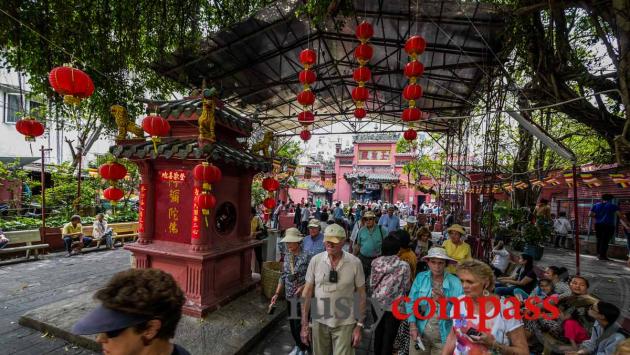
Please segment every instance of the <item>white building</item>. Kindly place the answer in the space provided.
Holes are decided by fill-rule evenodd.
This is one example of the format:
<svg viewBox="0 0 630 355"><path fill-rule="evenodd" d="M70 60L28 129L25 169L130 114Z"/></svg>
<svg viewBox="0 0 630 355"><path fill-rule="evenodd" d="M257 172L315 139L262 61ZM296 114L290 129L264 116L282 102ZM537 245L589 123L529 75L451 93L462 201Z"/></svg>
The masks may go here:
<svg viewBox="0 0 630 355"><path fill-rule="evenodd" d="M0 69L0 111L0 157L6 158L11 157L41 157L39 149L42 145L51 150L46 153L46 164L58 164L72 159L72 154L65 139L76 140L76 131L56 127L51 121L46 123L46 129L45 134L37 138L35 142L26 142L24 138L16 129L15 125L19 118L17 112L30 112L39 105L47 104L31 97L28 84L26 84L27 78L23 75L21 79L22 85L21 91L17 72ZM94 160L96 154L106 153L113 141L112 137L104 136L96 141L82 160L82 166L86 167L88 161ZM20 97L24 106L21 106Z"/></svg>

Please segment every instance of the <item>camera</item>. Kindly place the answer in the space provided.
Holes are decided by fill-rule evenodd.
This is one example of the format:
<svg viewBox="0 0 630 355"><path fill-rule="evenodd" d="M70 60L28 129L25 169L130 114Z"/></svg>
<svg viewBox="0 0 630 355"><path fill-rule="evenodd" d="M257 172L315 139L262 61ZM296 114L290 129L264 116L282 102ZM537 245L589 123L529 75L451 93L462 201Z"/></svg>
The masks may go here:
<svg viewBox="0 0 630 355"><path fill-rule="evenodd" d="M338 274L336 270L331 270L329 274L329 282L332 283L337 283L338 281Z"/></svg>
<svg viewBox="0 0 630 355"><path fill-rule="evenodd" d="M480 336L481 334L477 329L473 328L469 328L467 332L466 331L466 335L471 336Z"/></svg>

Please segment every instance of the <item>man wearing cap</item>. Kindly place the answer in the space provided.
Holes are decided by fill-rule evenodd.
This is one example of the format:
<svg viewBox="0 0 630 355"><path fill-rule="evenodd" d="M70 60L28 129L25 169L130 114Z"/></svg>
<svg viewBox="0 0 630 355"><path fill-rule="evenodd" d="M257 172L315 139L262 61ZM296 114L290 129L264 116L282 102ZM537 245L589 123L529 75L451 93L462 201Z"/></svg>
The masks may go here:
<svg viewBox="0 0 630 355"><path fill-rule="evenodd" d="M409 233L412 242L414 243L417 241L418 237L418 233L420 228L417 223L417 218L414 216L408 216L406 219L406 225L402 228L405 230Z"/></svg>
<svg viewBox="0 0 630 355"><path fill-rule="evenodd" d="M363 271L367 278L369 278L371 271L371 262L377 257L381 255L382 241L388 234L386 228L376 224L376 217L373 211L366 211L362 219L364 225L359 231L354 245L353 252L360 260L363 266Z"/></svg>
<svg viewBox="0 0 630 355"><path fill-rule="evenodd" d="M318 254L325 251L324 242L324 236L321 231L320 222L316 219L311 219L308 224L308 236L305 238L303 247L305 252L311 256Z"/></svg>
<svg viewBox="0 0 630 355"><path fill-rule="evenodd" d="M304 300L303 311L301 317L302 321L301 340L306 344L313 343L313 355L339 355L354 354L354 350L360 343L365 320L366 302L365 278L361 263L355 256L342 250L346 237L345 229L335 223L327 227L324 233L326 252L315 255L310 261L306 275L306 282L302 296ZM314 310L312 314L312 325L309 325L308 320L313 294ZM356 303L357 301L359 313L355 315ZM355 302L355 294L359 296Z"/></svg>
<svg viewBox="0 0 630 355"><path fill-rule="evenodd" d="M95 341L102 345L103 354L154 354L191 355L186 349L169 341L174 337L177 326L182 314L182 307L185 301L184 293L170 274L157 269L132 269L116 273L102 289L96 292L94 298L102 303L75 324L72 328L73 334L86 335L97 334Z"/></svg>
<svg viewBox="0 0 630 355"><path fill-rule="evenodd" d="M64 225L62 229L62 237L67 255L69 258L72 254L73 248L73 239L78 237L79 242L75 244L75 248L77 252L81 252L82 247L86 247L90 245L93 238L85 237L82 230L81 219L80 215L73 215L70 220L70 222Z"/></svg>
<svg viewBox="0 0 630 355"><path fill-rule="evenodd" d="M471 260L472 258L470 245L465 242L462 238L466 235L464 228L458 224L454 224L447 229L449 239L443 243L443 247L446 251L448 256L453 259L460 263L467 260ZM454 274L455 272L455 265L449 265L447 269L450 272Z"/></svg>
<svg viewBox="0 0 630 355"><path fill-rule="evenodd" d="M385 227L388 233L400 229L400 220L398 216L394 215L395 207L392 205L390 205L387 210L387 214L382 215L379 220L378 224Z"/></svg>

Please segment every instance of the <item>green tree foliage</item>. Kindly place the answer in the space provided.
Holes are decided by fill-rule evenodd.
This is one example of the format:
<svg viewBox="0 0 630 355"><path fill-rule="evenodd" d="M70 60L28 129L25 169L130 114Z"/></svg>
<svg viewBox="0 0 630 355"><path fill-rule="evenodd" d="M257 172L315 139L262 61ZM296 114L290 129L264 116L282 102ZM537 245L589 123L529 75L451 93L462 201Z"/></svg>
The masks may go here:
<svg viewBox="0 0 630 355"><path fill-rule="evenodd" d="M77 198L78 185L78 180L70 163L66 162L54 167L51 173L52 179L54 186L46 189L46 201L47 209L50 208L57 217L62 220L68 220L71 215L75 213L76 209L80 206L80 214L92 214L99 203L98 199L100 187L100 182L96 179L88 177L83 179L81 185L81 196Z"/></svg>
<svg viewBox="0 0 630 355"><path fill-rule="evenodd" d="M277 158L283 158L288 159L292 161L296 161L303 152L301 145L298 141L294 140L290 140L281 145L276 154Z"/></svg>

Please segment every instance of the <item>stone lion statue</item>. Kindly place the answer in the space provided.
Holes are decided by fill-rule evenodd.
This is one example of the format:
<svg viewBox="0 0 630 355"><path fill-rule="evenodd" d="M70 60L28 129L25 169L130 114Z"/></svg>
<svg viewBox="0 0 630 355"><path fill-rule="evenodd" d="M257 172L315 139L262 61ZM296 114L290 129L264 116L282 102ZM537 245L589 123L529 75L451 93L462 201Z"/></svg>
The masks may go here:
<svg viewBox="0 0 630 355"><path fill-rule="evenodd" d="M204 140L208 140L212 142L216 141L215 132L215 113L216 103L215 98L218 94L218 92L214 87L212 88L203 90L202 105L202 112L198 118L199 134L199 138Z"/></svg>
<svg viewBox="0 0 630 355"><path fill-rule="evenodd" d="M270 154L269 149L273 140L273 132L269 131L266 131L264 135L262 140L258 142L253 144L250 151L252 154L256 154L260 152L262 152L263 156L266 158L270 158Z"/></svg>
<svg viewBox="0 0 630 355"><path fill-rule="evenodd" d="M120 105L111 105L110 112L115 119L115 122L118 128L118 135L116 136L116 140L123 140L127 139L127 132L131 133L139 138L144 138L144 132L142 128L138 126L135 122L129 119L126 109Z"/></svg>

